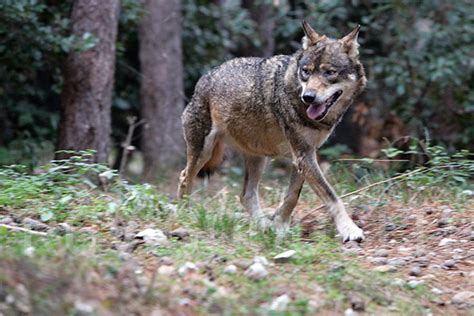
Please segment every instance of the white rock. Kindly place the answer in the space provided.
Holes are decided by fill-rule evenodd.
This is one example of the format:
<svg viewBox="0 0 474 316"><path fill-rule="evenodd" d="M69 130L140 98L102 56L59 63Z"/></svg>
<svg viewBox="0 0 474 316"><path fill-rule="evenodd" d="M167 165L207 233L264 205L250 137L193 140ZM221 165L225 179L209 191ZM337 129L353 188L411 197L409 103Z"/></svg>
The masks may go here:
<svg viewBox="0 0 474 316"><path fill-rule="evenodd" d="M189 262L187 262L181 266L180 267L178 270L179 275L183 276L184 275L190 272L194 272L198 270L198 268L195 263Z"/></svg>
<svg viewBox="0 0 474 316"><path fill-rule="evenodd" d="M144 240L145 242L146 243L155 246L163 245L168 241L167 237L161 230L157 229L148 228L136 234L136 238L140 238Z"/></svg>
<svg viewBox="0 0 474 316"><path fill-rule="evenodd" d="M274 311L284 311L291 300L289 296L286 294L284 294L274 299L271 304L270 309Z"/></svg>
<svg viewBox="0 0 474 316"><path fill-rule="evenodd" d="M175 268L173 266L169 265L163 265L158 268L158 274L163 275L171 275L175 270Z"/></svg>
<svg viewBox="0 0 474 316"><path fill-rule="evenodd" d="M77 312L81 314L91 314L94 312L94 308L91 304L79 300L74 302L74 307Z"/></svg>
<svg viewBox="0 0 474 316"><path fill-rule="evenodd" d="M411 280L409 281L408 281L407 285L411 288L413 289L414 288L418 286L419 285L423 284L425 282L422 280Z"/></svg>
<svg viewBox="0 0 474 316"><path fill-rule="evenodd" d="M28 246L30 247L25 248L23 252L23 254L29 257L33 257L35 250L36 249L32 246Z"/></svg>
<svg viewBox="0 0 474 316"><path fill-rule="evenodd" d="M277 255L273 258L275 262L280 263L284 263L289 261L291 257L295 255L296 253L297 252L293 250L289 250L287 251L286 251Z"/></svg>
<svg viewBox="0 0 474 316"><path fill-rule="evenodd" d="M253 264L245 271L245 275L249 278L255 281L261 280L267 277L268 275L268 271L267 271L262 263L257 262Z"/></svg>
<svg viewBox="0 0 474 316"><path fill-rule="evenodd" d="M357 316L358 314L357 312L350 308L348 309L346 309L344 313L344 316Z"/></svg>
<svg viewBox="0 0 474 316"><path fill-rule="evenodd" d="M456 294L452 297L452 303L455 304L461 304L465 303L473 297L474 297L474 292L468 291L464 291Z"/></svg>
<svg viewBox="0 0 474 316"><path fill-rule="evenodd" d="M237 266L235 265L231 264L227 266L226 266L223 271L223 273L230 274L235 274L237 271Z"/></svg>
<svg viewBox="0 0 474 316"><path fill-rule="evenodd" d="M449 238L443 238L439 243L438 245L442 247L443 246L445 246L449 244L457 242L457 240Z"/></svg>
<svg viewBox="0 0 474 316"><path fill-rule="evenodd" d="M254 263L259 263L263 265L268 265L269 263L267 259L265 258L267 257L261 256L255 256L253 260Z"/></svg>
<svg viewBox="0 0 474 316"><path fill-rule="evenodd" d="M443 294L443 291L441 289L434 287L431 289L432 294L433 293L439 295Z"/></svg>

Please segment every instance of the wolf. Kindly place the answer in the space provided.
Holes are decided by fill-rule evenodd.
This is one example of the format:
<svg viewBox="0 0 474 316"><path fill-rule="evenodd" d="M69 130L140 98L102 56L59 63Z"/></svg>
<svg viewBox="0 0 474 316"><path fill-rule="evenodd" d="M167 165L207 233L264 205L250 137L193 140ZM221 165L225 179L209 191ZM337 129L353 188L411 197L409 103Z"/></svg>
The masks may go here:
<svg viewBox="0 0 474 316"><path fill-rule="evenodd" d="M194 93L182 116L187 160L186 166L179 176L178 198L191 194L194 180L199 171L210 172L217 168L222 161L225 143L233 145L242 155L246 166L241 201L244 207L261 226L273 224L279 236L284 236L289 231L291 214L296 205L305 180L327 207L344 242L352 240L363 241L364 234L347 213L344 205L324 176L318 164L316 152L330 135L354 99L367 86L364 68L359 59L358 42L359 26L340 39L333 39L317 33L307 22L302 21L304 35L301 48L292 55L279 55L268 58L238 58L227 61L201 77L196 84ZM289 188L283 201L271 217L266 217L259 204L258 186L267 157L292 157L292 167Z"/></svg>

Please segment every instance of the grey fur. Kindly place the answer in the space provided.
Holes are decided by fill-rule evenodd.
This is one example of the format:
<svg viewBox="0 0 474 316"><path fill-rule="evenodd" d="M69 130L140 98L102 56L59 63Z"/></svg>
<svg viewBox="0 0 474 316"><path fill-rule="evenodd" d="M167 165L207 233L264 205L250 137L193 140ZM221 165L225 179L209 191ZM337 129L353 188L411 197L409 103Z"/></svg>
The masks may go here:
<svg viewBox="0 0 474 316"><path fill-rule="evenodd" d="M364 70L358 58L357 40L358 28L340 40L331 39L317 34L309 25L305 24L305 47L292 55L281 55L268 58L239 58L228 61L202 77L197 83L193 97L184 112L182 118L187 149L187 165L181 174L178 192L179 197L191 193L193 180L197 173L210 159L217 142L224 141L233 145L244 154L246 165L245 182L241 200L246 208L261 224L265 222L258 201L258 184L265 157L292 156L294 165L288 193L281 207L274 213L273 221L282 236L289 227L291 213L297 202L302 185L305 180L328 207L344 240L363 240L363 233L352 221L347 214L342 203L324 177L318 165L315 152L325 141L339 122L356 95L364 89L366 82ZM315 101L307 105L302 99L307 93L315 94ZM317 113L310 114L311 105ZM317 118L309 118L323 111ZM332 98L338 98L331 107Z"/></svg>

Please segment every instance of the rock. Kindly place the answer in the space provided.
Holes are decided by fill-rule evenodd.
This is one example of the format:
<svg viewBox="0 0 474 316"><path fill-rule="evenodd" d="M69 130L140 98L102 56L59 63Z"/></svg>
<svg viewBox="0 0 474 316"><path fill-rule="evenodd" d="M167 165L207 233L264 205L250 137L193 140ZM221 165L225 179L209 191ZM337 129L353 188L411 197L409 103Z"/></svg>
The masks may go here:
<svg viewBox="0 0 474 316"><path fill-rule="evenodd" d="M269 263L267 259L263 256L255 256L253 260L254 263L259 263L263 265L268 265Z"/></svg>
<svg viewBox="0 0 474 316"><path fill-rule="evenodd" d="M267 271L262 263L257 262L253 264L245 271L245 275L252 280L256 281L261 280L267 277L268 275L268 271Z"/></svg>
<svg viewBox="0 0 474 316"><path fill-rule="evenodd" d="M135 238L143 239L145 242L147 244L155 246L159 246L165 244L168 240L166 236L161 230L157 229L148 228L136 234Z"/></svg>
<svg viewBox="0 0 474 316"><path fill-rule="evenodd" d="M223 269L223 273L228 274L235 274L237 271L237 266L232 264L231 264L227 266Z"/></svg>
<svg viewBox="0 0 474 316"><path fill-rule="evenodd" d="M450 219L448 218L442 218L438 220L437 225L439 227L443 227L449 224Z"/></svg>
<svg viewBox="0 0 474 316"><path fill-rule="evenodd" d="M430 262L429 258L427 257L420 257L416 259L415 258L414 262L417 263L418 266L424 268L424 267L428 267L428 266Z"/></svg>
<svg viewBox="0 0 474 316"><path fill-rule="evenodd" d="M8 216L3 216L1 217L0 218L0 224L3 224L8 225L14 223L14 219L12 217Z"/></svg>
<svg viewBox="0 0 474 316"><path fill-rule="evenodd" d="M453 210L449 208L444 208L446 209L443 209L441 216L445 218L446 218L450 217L453 212L454 212Z"/></svg>
<svg viewBox="0 0 474 316"><path fill-rule="evenodd" d="M135 221L131 220L127 222L126 230L129 232L131 232L139 227L138 223Z"/></svg>
<svg viewBox="0 0 474 316"><path fill-rule="evenodd" d="M374 252L374 257L388 257L389 253L389 251L385 249L379 249Z"/></svg>
<svg viewBox="0 0 474 316"><path fill-rule="evenodd" d="M474 297L474 292L468 291L463 291L454 295L451 300L453 304L459 305L467 303L470 303L469 300Z"/></svg>
<svg viewBox="0 0 474 316"><path fill-rule="evenodd" d="M246 259L242 259L234 262L235 265L239 268L243 270L245 270L249 268L253 263L253 261Z"/></svg>
<svg viewBox="0 0 474 316"><path fill-rule="evenodd" d="M134 241L127 243L122 243L116 246L116 249L119 251L127 253L132 253L136 250L139 245L143 243L143 241L139 240L134 240Z"/></svg>
<svg viewBox="0 0 474 316"><path fill-rule="evenodd" d="M442 290L435 287L431 289L431 292L435 294L439 295L443 294L443 291Z"/></svg>
<svg viewBox="0 0 474 316"><path fill-rule="evenodd" d="M425 256L426 254L427 253L425 249L421 248L417 248L414 252L413 254L416 258Z"/></svg>
<svg viewBox="0 0 474 316"><path fill-rule="evenodd" d="M37 231L47 231L49 228L49 226L41 222L28 217L24 219L23 219L22 223L26 226L32 230Z"/></svg>
<svg viewBox="0 0 474 316"><path fill-rule="evenodd" d="M270 310L277 311L281 312L285 310L288 304L291 300L289 296L286 294L284 294L274 299L271 304L270 309Z"/></svg>
<svg viewBox="0 0 474 316"><path fill-rule="evenodd" d="M23 252L23 254L29 257L33 257L34 254L36 249L32 246L28 246L30 247L25 248Z"/></svg>
<svg viewBox="0 0 474 316"><path fill-rule="evenodd" d="M377 265L386 265L388 261L386 257L373 257L375 258L370 258L369 260L372 264Z"/></svg>
<svg viewBox="0 0 474 316"><path fill-rule="evenodd" d="M350 300L351 308L355 311L356 311L360 312L365 311L365 304L364 300L360 297L355 295L351 295L349 299Z"/></svg>
<svg viewBox="0 0 474 316"><path fill-rule="evenodd" d="M73 232L73 228L67 223L63 222L64 223L59 223L55 229L56 232L62 235L71 233Z"/></svg>
<svg viewBox="0 0 474 316"><path fill-rule="evenodd" d="M425 214L430 215L434 213L434 212L433 208L429 208L425 210Z"/></svg>
<svg viewBox="0 0 474 316"><path fill-rule="evenodd" d="M470 234L469 239L470 241L474 241L474 232L473 230Z"/></svg>
<svg viewBox="0 0 474 316"><path fill-rule="evenodd" d="M74 308L77 314L80 315L86 315L93 314L94 312L94 308L92 304L78 300L74 302Z"/></svg>
<svg viewBox="0 0 474 316"><path fill-rule="evenodd" d="M449 238L444 238L439 242L438 246L442 246L441 247L445 246L449 244L456 243L457 241L457 240Z"/></svg>
<svg viewBox="0 0 474 316"><path fill-rule="evenodd" d="M346 309L344 313L344 316L356 316L359 314L351 308L347 309Z"/></svg>
<svg viewBox="0 0 474 316"><path fill-rule="evenodd" d="M170 275L174 273L175 269L175 267L170 265L163 265L159 267L157 271L159 275Z"/></svg>
<svg viewBox="0 0 474 316"><path fill-rule="evenodd" d="M385 273L388 272L393 272L397 270L398 269L394 266L388 265L381 265L383 266L378 266L373 269L373 271Z"/></svg>
<svg viewBox="0 0 474 316"><path fill-rule="evenodd" d="M421 271L422 272L420 267L419 266L415 266L410 269L409 274L410 276L414 276L417 277L421 275Z"/></svg>
<svg viewBox="0 0 474 316"><path fill-rule="evenodd" d="M186 262L186 263L179 267L178 271L179 275L183 276L189 273L194 272L198 270L198 268L195 263L190 262Z"/></svg>
<svg viewBox="0 0 474 316"><path fill-rule="evenodd" d="M275 256L273 259L276 263L284 263L288 262L291 258L292 257L296 254L296 251L292 250L288 250Z"/></svg>
<svg viewBox="0 0 474 316"><path fill-rule="evenodd" d="M97 232L94 228L90 227L83 227L79 229L79 232L84 234L93 235L97 234Z"/></svg>
<svg viewBox="0 0 474 316"><path fill-rule="evenodd" d="M385 224L385 231L392 231L396 229L397 227L398 226L394 223L389 223Z"/></svg>
<svg viewBox="0 0 474 316"><path fill-rule="evenodd" d="M128 232L124 234L123 239L124 241L129 242L133 240L134 239L135 239L136 234L134 233Z"/></svg>
<svg viewBox="0 0 474 316"><path fill-rule="evenodd" d="M446 268L451 268L455 266L456 265L456 261L451 259L447 260L441 265Z"/></svg>
<svg viewBox="0 0 474 316"><path fill-rule="evenodd" d="M393 258L388 260L387 264L392 266L399 267L405 266L407 263L405 259L399 258Z"/></svg>
<svg viewBox="0 0 474 316"><path fill-rule="evenodd" d="M191 234L185 229L180 227L170 232L170 236L172 237L179 238L177 239L181 240L189 236Z"/></svg>
<svg viewBox="0 0 474 316"><path fill-rule="evenodd" d="M424 281L422 280L411 280L407 282L408 287L409 287L413 289L420 285L424 283Z"/></svg>

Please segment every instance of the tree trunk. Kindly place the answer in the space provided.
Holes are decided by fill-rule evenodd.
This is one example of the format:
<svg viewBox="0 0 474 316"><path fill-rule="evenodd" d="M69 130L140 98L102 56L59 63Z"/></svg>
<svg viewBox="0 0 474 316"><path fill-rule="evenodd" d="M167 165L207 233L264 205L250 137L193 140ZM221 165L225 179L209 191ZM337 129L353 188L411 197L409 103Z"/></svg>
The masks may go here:
<svg viewBox="0 0 474 316"><path fill-rule="evenodd" d="M96 151L96 162L107 162L110 140L111 125L110 121L111 103L115 63L115 46L118 24L120 0L75 0L73 6L71 16L72 32L77 38L81 39L85 33L91 33L97 40L96 46L85 51L75 50L68 55L63 72L64 80L64 86L61 96L60 122L57 145L57 150L81 150L92 149ZM58 154L56 158L63 158L68 155Z"/></svg>
<svg viewBox="0 0 474 316"><path fill-rule="evenodd" d="M260 42L260 47L256 47L252 45L245 47L242 52L243 56L269 57L274 54L275 44L274 36L273 32L274 28L274 10L272 1L266 0L242 0L242 7L248 10L252 19L255 21Z"/></svg>
<svg viewBox="0 0 474 316"><path fill-rule="evenodd" d="M140 46L139 55L142 76L141 89L141 116L145 121L146 126L143 130L141 146L144 156L145 168L144 177L148 180L153 180L158 171L165 168L176 166L184 153L182 131L180 118L183 108L183 75L181 37L181 6L179 0L144 0L144 7L146 12L141 22L139 33L139 42Z"/></svg>

